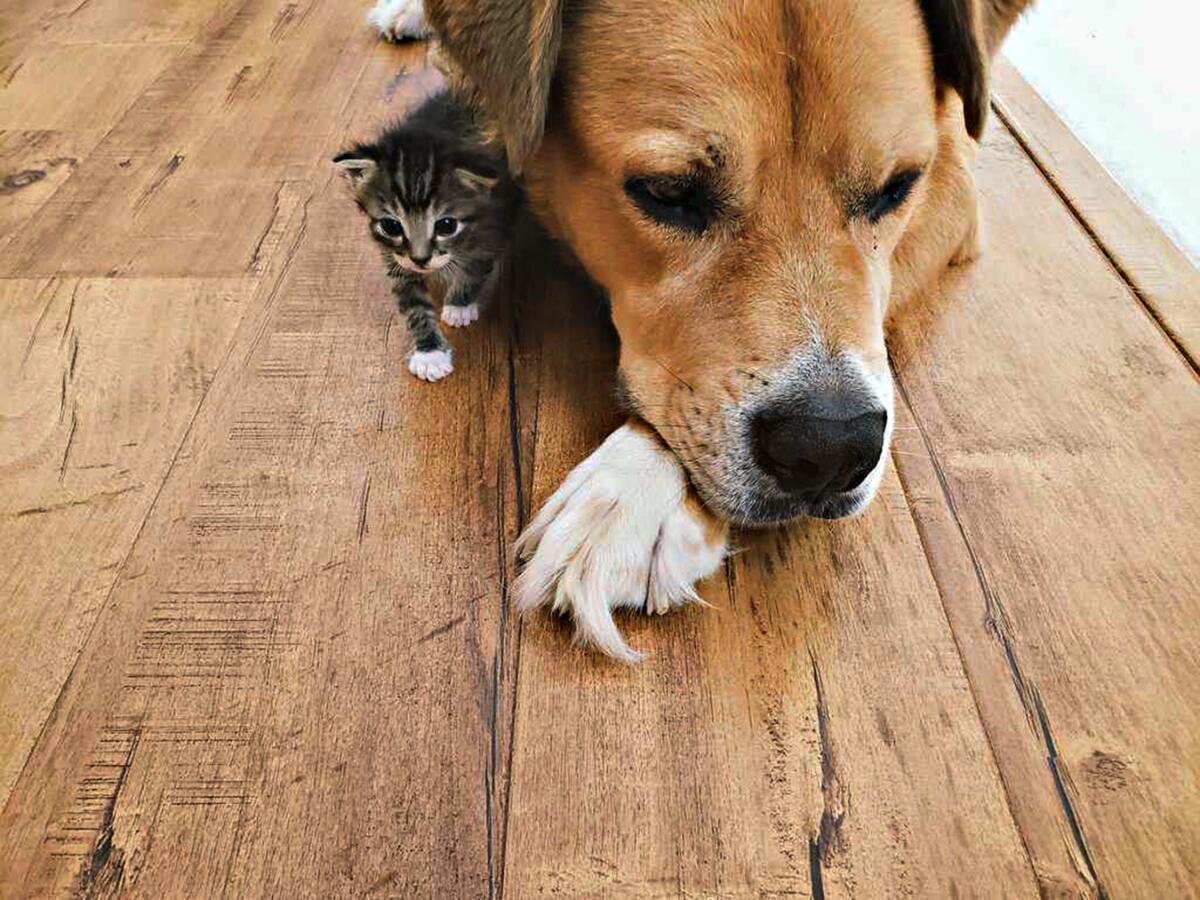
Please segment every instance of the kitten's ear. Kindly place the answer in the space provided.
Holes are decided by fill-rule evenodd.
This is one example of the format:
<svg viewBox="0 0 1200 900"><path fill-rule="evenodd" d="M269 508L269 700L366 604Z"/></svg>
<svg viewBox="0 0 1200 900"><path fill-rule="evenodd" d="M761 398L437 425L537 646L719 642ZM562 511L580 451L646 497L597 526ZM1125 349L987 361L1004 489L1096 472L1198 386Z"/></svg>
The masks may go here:
<svg viewBox="0 0 1200 900"><path fill-rule="evenodd" d="M333 158L332 163L349 182L351 186L357 188L374 174L378 163L360 147L339 154Z"/></svg>
<svg viewBox="0 0 1200 900"><path fill-rule="evenodd" d="M491 191L499 181L499 177L492 172L460 166L454 169L454 176L463 186L473 191L482 193Z"/></svg>

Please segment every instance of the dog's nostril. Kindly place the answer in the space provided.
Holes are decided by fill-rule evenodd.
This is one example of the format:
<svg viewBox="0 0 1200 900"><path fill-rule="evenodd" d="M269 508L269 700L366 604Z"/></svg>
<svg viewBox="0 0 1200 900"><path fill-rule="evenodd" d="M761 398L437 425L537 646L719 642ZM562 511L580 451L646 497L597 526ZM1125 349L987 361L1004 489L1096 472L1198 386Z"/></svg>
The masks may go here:
<svg viewBox="0 0 1200 900"><path fill-rule="evenodd" d="M849 491L859 486L876 466L881 455L886 427L886 412L878 409L844 419L804 414L790 414L774 417L762 414L754 423L754 446L759 465L774 478L785 491L793 494L820 495Z"/></svg>

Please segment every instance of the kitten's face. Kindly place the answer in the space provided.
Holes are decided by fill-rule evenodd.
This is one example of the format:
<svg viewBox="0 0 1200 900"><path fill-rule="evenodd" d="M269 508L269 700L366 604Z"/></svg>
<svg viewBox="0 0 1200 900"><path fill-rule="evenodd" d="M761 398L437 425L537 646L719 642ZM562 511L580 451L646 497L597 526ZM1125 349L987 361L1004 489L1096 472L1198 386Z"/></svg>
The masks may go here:
<svg viewBox="0 0 1200 900"><path fill-rule="evenodd" d="M453 263L457 255L469 245L472 225L486 209L495 179L433 154L406 152L398 148L360 147L333 160L350 181L356 202L368 219L371 237L384 248L385 257L399 269L418 275L428 275Z"/></svg>
<svg viewBox="0 0 1200 900"><path fill-rule="evenodd" d="M391 252L393 261L401 268L416 274L428 274L445 266L451 259L454 241L466 224L463 220L451 214L451 210L440 204L427 207L405 208L397 197L382 199L375 210L363 209L370 218L372 236Z"/></svg>

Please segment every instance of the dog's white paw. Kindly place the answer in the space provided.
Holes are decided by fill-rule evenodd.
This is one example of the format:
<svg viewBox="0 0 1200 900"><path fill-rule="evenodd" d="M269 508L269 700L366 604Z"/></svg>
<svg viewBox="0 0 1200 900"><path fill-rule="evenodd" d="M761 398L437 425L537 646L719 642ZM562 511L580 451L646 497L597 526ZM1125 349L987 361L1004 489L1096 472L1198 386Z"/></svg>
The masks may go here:
<svg viewBox="0 0 1200 900"><path fill-rule="evenodd" d="M417 351L410 356L408 364L410 372L420 379L431 382L439 381L453 372L452 354L449 349L422 352Z"/></svg>
<svg viewBox="0 0 1200 900"><path fill-rule="evenodd" d="M379 31L384 39L394 42L423 39L432 34L425 16L423 0L379 0L367 15L367 22Z"/></svg>
<svg viewBox="0 0 1200 900"><path fill-rule="evenodd" d="M447 325L453 327L466 327L479 319L480 311L478 304L472 303L464 306L445 305L441 311L441 320Z"/></svg>
<svg viewBox="0 0 1200 900"><path fill-rule="evenodd" d="M642 429L627 424L612 434L590 457L574 469L521 536L516 551L526 563L515 585L516 605L521 612L549 603L554 611L572 613L577 642L589 644L624 662L637 662L643 656L627 646L613 621L612 610L628 606L659 614L691 601L701 601L693 585L717 570L725 557L727 530L688 496L685 474L673 454Z"/></svg>

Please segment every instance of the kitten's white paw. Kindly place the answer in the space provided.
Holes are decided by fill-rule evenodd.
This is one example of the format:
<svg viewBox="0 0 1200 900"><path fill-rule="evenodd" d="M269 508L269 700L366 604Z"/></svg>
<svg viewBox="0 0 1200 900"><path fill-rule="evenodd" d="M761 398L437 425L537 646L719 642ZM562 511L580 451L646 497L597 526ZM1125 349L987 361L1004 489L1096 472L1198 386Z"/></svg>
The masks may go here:
<svg viewBox="0 0 1200 900"><path fill-rule="evenodd" d="M702 602L693 585L718 569L726 554L727 527L714 519L688 495L685 474L674 455L642 429L627 424L612 434L590 457L574 469L518 540L517 553L526 563L515 585L516 605L521 612L549 603L554 611L572 613L577 642L591 645L622 661L632 663L643 657L624 642L613 620L612 611L620 607L643 608L646 613L662 613L691 601Z"/></svg>
<svg viewBox="0 0 1200 900"><path fill-rule="evenodd" d="M410 356L408 364L410 372L420 379L431 382L439 381L453 372L452 355L450 349L422 352L415 352Z"/></svg>
<svg viewBox="0 0 1200 900"><path fill-rule="evenodd" d="M441 320L450 327L463 327L471 324L479 319L480 311L478 304L473 303L463 306L445 305L441 311Z"/></svg>
<svg viewBox="0 0 1200 900"><path fill-rule="evenodd" d="M367 15L367 22L378 30L384 39L394 42L409 40L421 40L432 34L426 20L422 0L379 0Z"/></svg>

